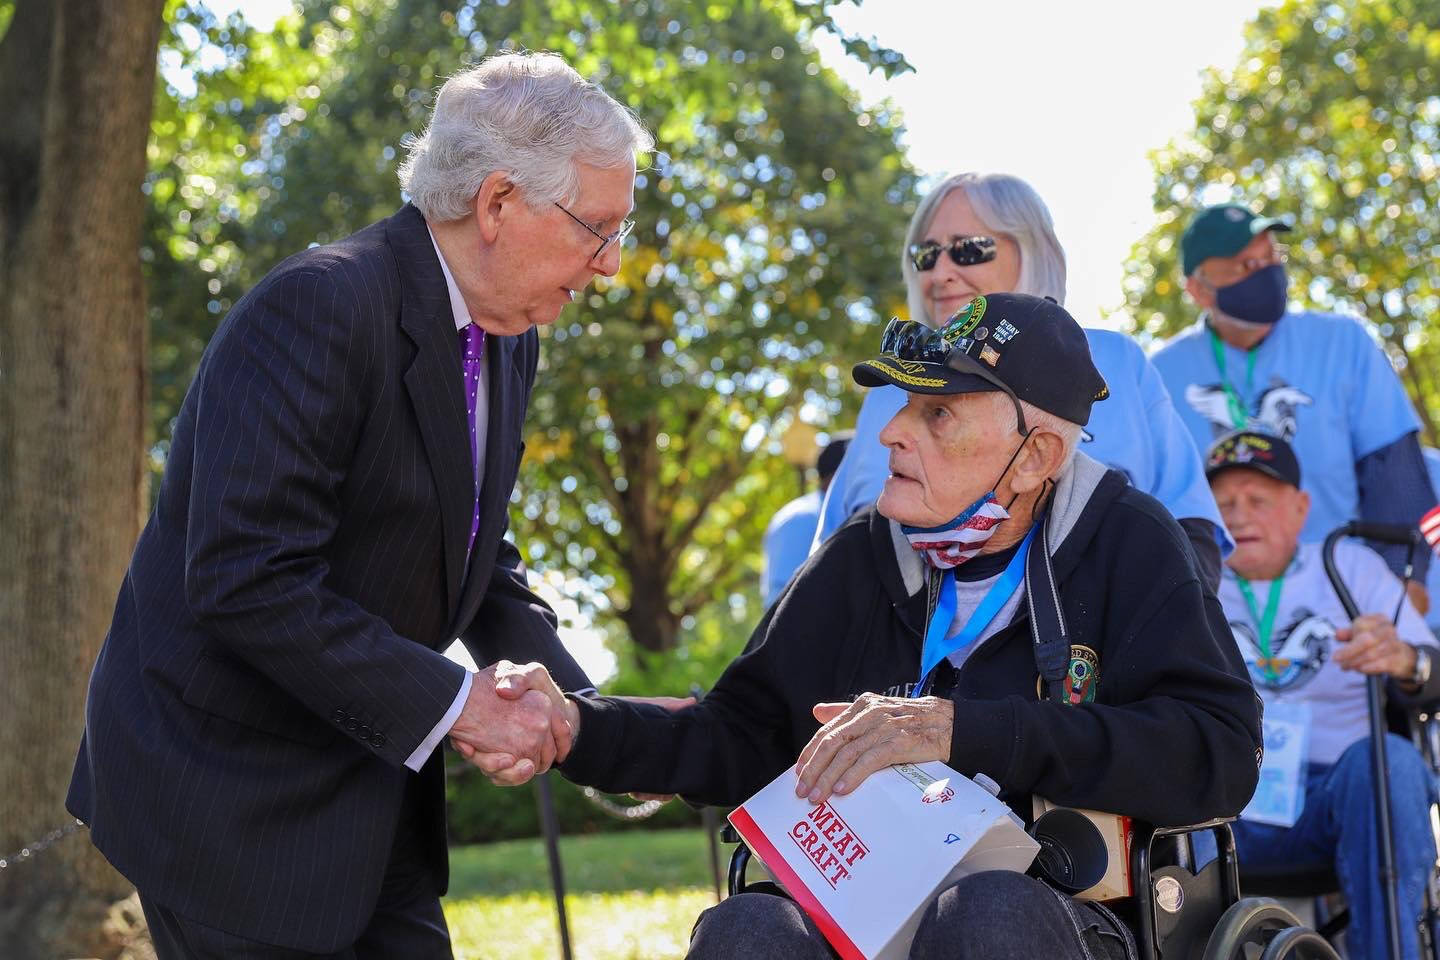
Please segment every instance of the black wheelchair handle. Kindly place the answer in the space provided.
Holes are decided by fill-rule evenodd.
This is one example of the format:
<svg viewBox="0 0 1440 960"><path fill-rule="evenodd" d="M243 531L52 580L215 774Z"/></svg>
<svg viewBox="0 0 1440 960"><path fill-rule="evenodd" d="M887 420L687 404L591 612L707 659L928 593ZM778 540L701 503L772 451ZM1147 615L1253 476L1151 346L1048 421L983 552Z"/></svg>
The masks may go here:
<svg viewBox="0 0 1440 960"><path fill-rule="evenodd" d="M1352 521L1341 528L1341 535L1376 541L1390 544L1421 547L1423 540L1418 528L1392 524L1386 524Z"/></svg>

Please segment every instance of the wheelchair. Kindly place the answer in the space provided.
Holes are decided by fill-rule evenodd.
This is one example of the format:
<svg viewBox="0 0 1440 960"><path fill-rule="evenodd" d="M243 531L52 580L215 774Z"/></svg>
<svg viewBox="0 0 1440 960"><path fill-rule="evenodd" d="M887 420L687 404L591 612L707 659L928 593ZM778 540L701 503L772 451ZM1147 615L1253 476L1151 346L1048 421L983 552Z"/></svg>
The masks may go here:
<svg viewBox="0 0 1440 960"><path fill-rule="evenodd" d="M1182 827L1164 828L1133 821L1129 871L1136 897L1109 904L1134 917L1140 960L1340 960L1333 947L1316 931L1305 926L1291 911L1270 897L1241 897L1237 854L1228 818ZM721 831L721 841L738 844L730 858L727 893L758 892L783 895L783 890L769 880L747 885L746 875L752 853L728 823ZM1212 832L1220 855L1196 872L1189 837L1200 831Z"/></svg>

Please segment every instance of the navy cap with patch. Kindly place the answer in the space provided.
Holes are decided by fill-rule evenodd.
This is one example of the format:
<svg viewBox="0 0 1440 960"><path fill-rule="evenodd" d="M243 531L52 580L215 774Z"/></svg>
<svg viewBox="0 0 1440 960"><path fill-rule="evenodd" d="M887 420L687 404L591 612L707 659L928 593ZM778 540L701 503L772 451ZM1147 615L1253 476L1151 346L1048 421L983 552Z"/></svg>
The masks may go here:
<svg viewBox="0 0 1440 960"><path fill-rule="evenodd" d="M1301 472L1297 457L1289 444L1277 436L1253 430L1236 430L1217 439L1206 452L1205 471L1208 481L1226 470L1243 468L1257 471L1296 488L1301 485Z"/></svg>
<svg viewBox="0 0 1440 960"><path fill-rule="evenodd" d="M1267 231L1290 231L1291 227L1281 219L1261 216L1241 204L1228 203L1207 207L1197 214L1186 227L1181 239L1182 269L1184 276L1190 276L1203 260L1213 257L1229 257L1239 253L1258 235Z"/></svg>
<svg viewBox="0 0 1440 960"><path fill-rule="evenodd" d="M858 384L869 387L893 384L909 392L943 395L999 390L1071 422L1086 425L1092 403L1108 396L1108 387L1093 363L1084 331L1068 312L1053 299L1010 293L974 297L937 331L913 323L908 336L888 337L879 355L856 364L851 373Z"/></svg>

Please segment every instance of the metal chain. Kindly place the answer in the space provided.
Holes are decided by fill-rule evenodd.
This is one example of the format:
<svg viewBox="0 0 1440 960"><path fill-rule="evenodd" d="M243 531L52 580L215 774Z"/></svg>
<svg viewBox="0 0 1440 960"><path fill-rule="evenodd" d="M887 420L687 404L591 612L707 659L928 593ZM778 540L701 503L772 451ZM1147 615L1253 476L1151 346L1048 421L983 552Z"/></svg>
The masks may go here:
<svg viewBox="0 0 1440 960"><path fill-rule="evenodd" d="M612 817L623 820L641 820L654 816L666 801L653 799L632 805L623 805L610 800L592 787L584 787L582 792L586 799Z"/></svg>
<svg viewBox="0 0 1440 960"><path fill-rule="evenodd" d="M0 858L0 870L28 861L36 855L44 851L59 841L85 828L84 822L79 819L75 819L61 827L54 829L43 837L21 848L19 852L8 857Z"/></svg>

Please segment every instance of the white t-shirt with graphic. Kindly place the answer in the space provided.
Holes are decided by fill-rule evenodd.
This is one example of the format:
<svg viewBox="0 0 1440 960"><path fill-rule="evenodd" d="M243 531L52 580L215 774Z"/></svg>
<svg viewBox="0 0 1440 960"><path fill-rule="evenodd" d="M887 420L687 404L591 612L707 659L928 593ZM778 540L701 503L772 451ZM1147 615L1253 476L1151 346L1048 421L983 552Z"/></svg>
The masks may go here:
<svg viewBox="0 0 1440 960"><path fill-rule="evenodd" d="M1369 734L1365 674L1340 668L1334 661L1336 628L1350 623L1324 571L1320 544L1302 544L1285 575L1266 662L1258 641L1258 618L1247 604L1234 571L1224 568L1218 596L1256 688L1266 704L1280 701L1312 703L1308 762L1332 765L1349 745ZM1336 566L1362 614L1378 613L1391 620L1405 591L1379 555L1356 541L1342 540L1336 546ZM1413 645L1432 642L1424 621L1406 597L1401 607L1397 630L1400 639ZM1250 585L1259 614L1264 612L1271 585L1269 581L1251 581Z"/></svg>
<svg viewBox="0 0 1440 960"><path fill-rule="evenodd" d="M1301 536L1303 542L1320 542L1330 530L1358 517L1359 494L1355 462L1419 429L1420 423L1389 360L1356 319L1312 312L1287 313L1250 354L1221 343L1224 378L1238 395L1247 423L1235 424L1209 332L1202 320L1166 344L1152 359L1181 417L1203 454L1216 437L1240 425L1279 436L1290 443L1301 465L1302 487L1312 497L1311 511Z"/></svg>

